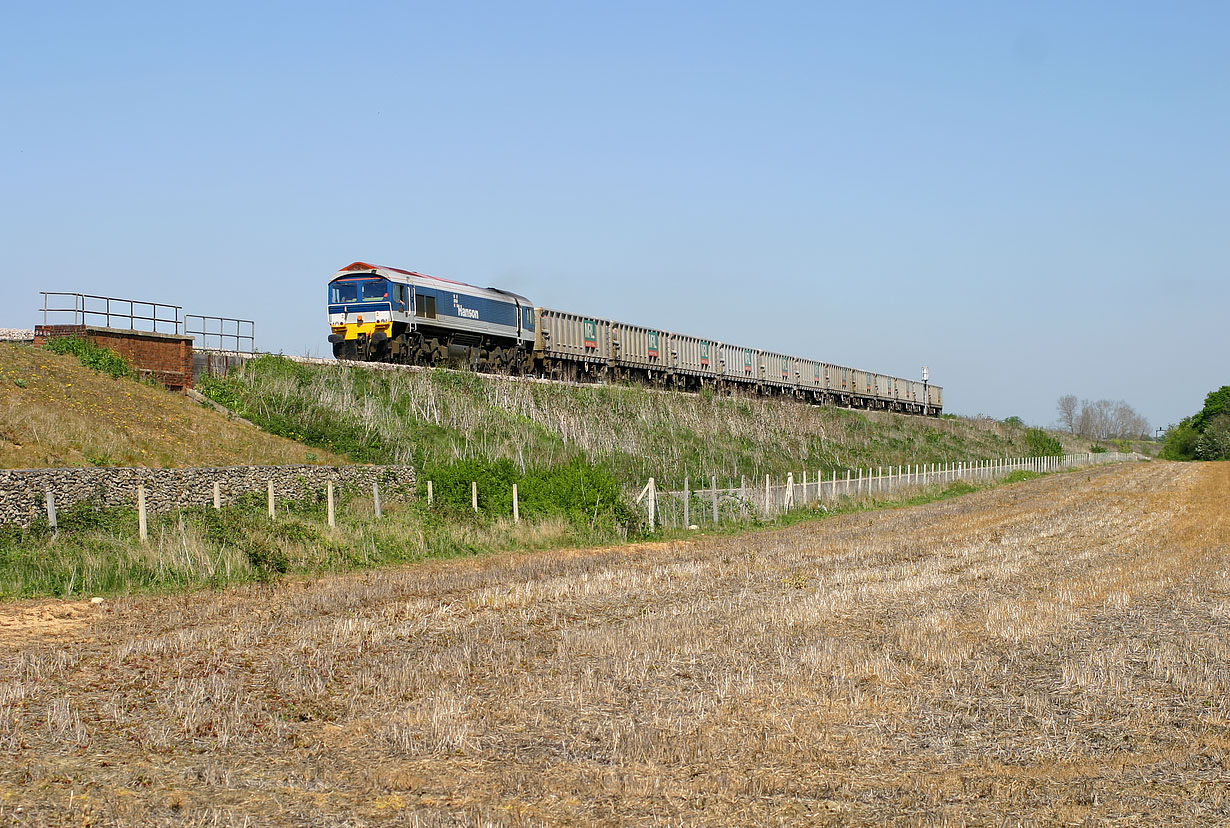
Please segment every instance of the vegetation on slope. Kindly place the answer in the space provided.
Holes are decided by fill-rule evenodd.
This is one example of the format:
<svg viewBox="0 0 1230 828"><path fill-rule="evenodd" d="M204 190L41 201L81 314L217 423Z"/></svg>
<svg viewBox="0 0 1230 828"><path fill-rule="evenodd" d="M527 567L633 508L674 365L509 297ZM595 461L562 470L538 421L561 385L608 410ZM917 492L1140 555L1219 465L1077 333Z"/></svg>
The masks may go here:
<svg viewBox="0 0 1230 828"><path fill-rule="evenodd" d="M422 479L463 460L509 461L522 471L578 460L607 469L628 486L641 485L650 475L668 487L681 484L684 476L735 479L806 470L829 472L861 467L1059 453L1064 448L1043 432L986 420L917 417L804 405L792 400L736 396L666 393L638 386L576 386L441 370L412 371L330 365L305 365L277 357L262 357L222 379L202 383L201 391L269 430L367 462L408 462L423 470Z"/></svg>
<svg viewBox="0 0 1230 828"><path fill-rule="evenodd" d="M91 351L74 347L71 343L53 346L69 352L64 354L16 343L0 343L0 468L24 468L92 465L170 467L303 463L349 463L346 457L268 434L192 402L183 395L129 378L126 364L114 352L96 348Z"/></svg>

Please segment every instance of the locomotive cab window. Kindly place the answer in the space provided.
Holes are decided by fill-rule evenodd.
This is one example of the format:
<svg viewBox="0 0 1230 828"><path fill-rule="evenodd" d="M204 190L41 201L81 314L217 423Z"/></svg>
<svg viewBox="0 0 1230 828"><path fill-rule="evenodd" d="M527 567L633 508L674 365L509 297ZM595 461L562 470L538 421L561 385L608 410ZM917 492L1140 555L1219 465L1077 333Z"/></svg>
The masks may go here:
<svg viewBox="0 0 1230 828"><path fill-rule="evenodd" d="M330 285L330 304L342 304L362 302L389 301L389 283L382 279L371 279L358 281L336 282Z"/></svg>

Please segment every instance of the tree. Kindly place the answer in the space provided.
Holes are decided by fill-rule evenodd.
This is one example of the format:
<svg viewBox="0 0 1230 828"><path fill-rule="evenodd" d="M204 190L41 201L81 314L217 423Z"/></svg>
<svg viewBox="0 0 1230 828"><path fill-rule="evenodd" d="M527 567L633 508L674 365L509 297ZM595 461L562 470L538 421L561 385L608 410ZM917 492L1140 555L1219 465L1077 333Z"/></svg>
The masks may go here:
<svg viewBox="0 0 1230 828"><path fill-rule="evenodd" d="M1197 459L1206 460L1221 460L1230 459L1230 413L1221 413L1206 422L1204 430L1196 442L1194 448L1194 453Z"/></svg>
<svg viewBox="0 0 1230 828"><path fill-rule="evenodd" d="M1079 406L1077 395L1068 394L1062 396L1058 399L1057 406L1059 417L1059 424L1071 433L1075 433Z"/></svg>
<svg viewBox="0 0 1230 828"><path fill-rule="evenodd" d="M1184 419L1177 425L1167 430L1161 454L1164 459L1183 460L1203 460L1230 459L1230 384L1210 393L1206 397L1204 406L1201 411Z"/></svg>
<svg viewBox="0 0 1230 828"><path fill-rule="evenodd" d="M1206 396L1204 408L1192 417L1192 425L1199 431L1203 433L1210 422L1215 418L1230 408L1230 385L1226 385L1210 393Z"/></svg>
<svg viewBox="0 0 1230 828"><path fill-rule="evenodd" d="M1149 428L1148 421L1124 401L1099 400L1093 401L1086 399L1078 403L1075 395L1066 395L1058 399L1057 407L1060 417L1060 424L1073 433L1092 440L1121 439L1139 439L1147 436Z"/></svg>

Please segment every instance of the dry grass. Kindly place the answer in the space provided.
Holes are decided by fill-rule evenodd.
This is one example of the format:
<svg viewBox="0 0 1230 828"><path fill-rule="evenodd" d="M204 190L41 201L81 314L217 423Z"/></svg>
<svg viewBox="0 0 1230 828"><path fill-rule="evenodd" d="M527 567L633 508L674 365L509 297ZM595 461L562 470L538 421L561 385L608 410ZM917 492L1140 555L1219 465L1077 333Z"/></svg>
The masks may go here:
<svg viewBox="0 0 1230 828"><path fill-rule="evenodd" d="M1209 825L1230 821L1230 466L1151 463L1054 476L918 508L843 516L820 524L684 543L504 556L206 594L119 600L57 621L45 634L37 620L51 605L8 605L0 613L35 620L0 627L0 816L17 824L552 825Z"/></svg>
<svg viewBox="0 0 1230 828"><path fill-rule="evenodd" d="M20 344L0 343L0 468L25 468L91 465L161 467L306 463L349 463L348 459L271 435L233 421L182 396L164 389L126 379L115 379L83 367L74 356L56 354Z"/></svg>

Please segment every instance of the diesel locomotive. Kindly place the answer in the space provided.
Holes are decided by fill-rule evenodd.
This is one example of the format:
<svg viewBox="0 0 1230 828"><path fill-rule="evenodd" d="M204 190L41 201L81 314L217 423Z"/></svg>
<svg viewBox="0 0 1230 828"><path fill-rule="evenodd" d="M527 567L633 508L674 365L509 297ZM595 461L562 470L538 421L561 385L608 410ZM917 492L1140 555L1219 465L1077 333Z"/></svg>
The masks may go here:
<svg viewBox="0 0 1230 828"><path fill-rule="evenodd" d="M354 261L336 273L328 284L329 339L336 359L427 365L462 365L477 370L576 381L637 380L681 390L742 388L760 393L788 395L818 403L931 415L942 413L943 389L937 385L728 343L535 306L525 296L494 288L483 288L411 271Z"/></svg>

